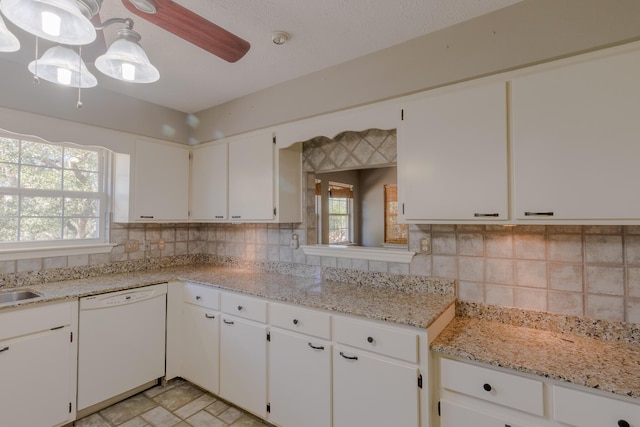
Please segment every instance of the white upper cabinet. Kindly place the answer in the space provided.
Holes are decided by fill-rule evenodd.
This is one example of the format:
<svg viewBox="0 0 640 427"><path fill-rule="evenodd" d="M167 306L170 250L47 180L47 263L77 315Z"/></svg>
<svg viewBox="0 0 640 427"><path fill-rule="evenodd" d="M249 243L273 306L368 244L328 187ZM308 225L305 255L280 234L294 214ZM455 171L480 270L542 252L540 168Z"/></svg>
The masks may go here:
<svg viewBox="0 0 640 427"><path fill-rule="evenodd" d="M435 91L422 98L407 103L403 110L404 120L398 131L398 183L400 215L408 222L443 221L484 221L507 220L509 211L508 186L507 109L506 82L497 82Z"/></svg>
<svg viewBox="0 0 640 427"><path fill-rule="evenodd" d="M516 219L599 220L640 219L640 194L637 190L640 174L638 163L640 156L640 121L637 116L640 109L640 51L618 53L614 53L514 78L512 82L512 127L514 214Z"/></svg>
<svg viewBox="0 0 640 427"><path fill-rule="evenodd" d="M215 143L192 149L191 179L191 221L224 221L228 219L228 143Z"/></svg>
<svg viewBox="0 0 640 427"><path fill-rule="evenodd" d="M115 154L114 222L176 222L188 220L189 182L189 148L181 145L149 140L137 140L133 157L126 154Z"/></svg>
<svg viewBox="0 0 640 427"><path fill-rule="evenodd" d="M302 169L301 144L296 144L286 148L277 149L275 137L272 133L263 133L229 141L229 219L234 222L300 222L302 215Z"/></svg>

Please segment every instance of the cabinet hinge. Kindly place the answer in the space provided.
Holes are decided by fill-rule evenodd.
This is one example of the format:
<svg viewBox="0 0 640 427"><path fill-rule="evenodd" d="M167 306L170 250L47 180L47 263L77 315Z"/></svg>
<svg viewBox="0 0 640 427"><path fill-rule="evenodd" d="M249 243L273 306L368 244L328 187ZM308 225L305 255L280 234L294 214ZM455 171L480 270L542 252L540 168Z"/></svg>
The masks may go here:
<svg viewBox="0 0 640 427"><path fill-rule="evenodd" d="M402 213L404 216L405 212L405 205L406 204L402 203Z"/></svg>
<svg viewBox="0 0 640 427"><path fill-rule="evenodd" d="M277 212L277 208L275 207L274 206L273 211L274 216L276 216Z"/></svg>
<svg viewBox="0 0 640 427"><path fill-rule="evenodd" d="M274 135L272 139L273 144L276 144L276 136Z"/></svg>
<svg viewBox="0 0 640 427"><path fill-rule="evenodd" d="M189 152L189 160L192 160L193 158L193 152Z"/></svg>
<svg viewBox="0 0 640 427"><path fill-rule="evenodd" d="M423 387L423 378L421 374L419 374L418 379L418 388L422 389Z"/></svg>
<svg viewBox="0 0 640 427"><path fill-rule="evenodd" d="M70 332L70 342L73 342L73 332Z"/></svg>
<svg viewBox="0 0 640 427"><path fill-rule="evenodd" d="M269 342L271 341L271 337L270 332L267 332L267 341Z"/></svg>
<svg viewBox="0 0 640 427"><path fill-rule="evenodd" d="M269 412L270 414L270 408L271 410L270 403L267 403L266 409L268 414Z"/></svg>
<svg viewBox="0 0 640 427"><path fill-rule="evenodd" d="M69 413L73 412L72 411L72 404L73 403L69 402L68 409Z"/></svg>
<svg viewBox="0 0 640 427"><path fill-rule="evenodd" d="M401 109L401 119L403 122L404 118L404 109Z"/></svg>
<svg viewBox="0 0 640 427"><path fill-rule="evenodd" d="M441 416L441 403L439 400L437 406L438 416Z"/></svg>

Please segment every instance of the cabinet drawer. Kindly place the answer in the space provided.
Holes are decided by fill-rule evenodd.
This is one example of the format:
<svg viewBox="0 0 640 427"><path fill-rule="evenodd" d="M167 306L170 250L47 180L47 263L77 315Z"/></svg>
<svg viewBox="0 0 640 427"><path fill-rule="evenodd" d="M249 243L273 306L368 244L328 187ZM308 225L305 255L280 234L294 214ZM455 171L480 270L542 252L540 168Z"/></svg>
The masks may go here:
<svg viewBox="0 0 640 427"><path fill-rule="evenodd" d="M264 323L266 323L267 317L267 305L266 301L255 298L229 293L222 293L221 297L222 303L222 311L229 314L239 317Z"/></svg>
<svg viewBox="0 0 640 427"><path fill-rule="evenodd" d="M190 283L186 283L184 287L184 302L193 304L207 308L217 310L219 309L220 291L216 289L202 285Z"/></svg>
<svg viewBox="0 0 640 427"><path fill-rule="evenodd" d="M588 427L616 427L621 426L640 427L640 405L576 390L555 386L553 390L554 419L573 426Z"/></svg>
<svg viewBox="0 0 640 427"><path fill-rule="evenodd" d="M310 335L325 339L330 339L330 316L327 314L306 309L282 304L270 304L269 312L271 325L285 329Z"/></svg>
<svg viewBox="0 0 640 427"><path fill-rule="evenodd" d="M441 427L471 426L476 427L520 427L520 426L495 417L493 416L482 413L463 406L458 405L448 401L444 400L441 403Z"/></svg>
<svg viewBox="0 0 640 427"><path fill-rule="evenodd" d="M544 416L543 391L543 382L497 371L447 359L441 359L441 383L443 388L498 404L540 416Z"/></svg>
<svg viewBox="0 0 640 427"><path fill-rule="evenodd" d="M335 341L339 343L356 347L369 351L415 363L418 363L418 334L397 328L391 328L352 319L340 317L334 317L334 335Z"/></svg>
<svg viewBox="0 0 640 427"><path fill-rule="evenodd" d="M72 316L72 304L78 305L77 300L73 302L45 305L29 308L20 308L13 311L3 312L0 316L0 340L16 337L71 324Z"/></svg>

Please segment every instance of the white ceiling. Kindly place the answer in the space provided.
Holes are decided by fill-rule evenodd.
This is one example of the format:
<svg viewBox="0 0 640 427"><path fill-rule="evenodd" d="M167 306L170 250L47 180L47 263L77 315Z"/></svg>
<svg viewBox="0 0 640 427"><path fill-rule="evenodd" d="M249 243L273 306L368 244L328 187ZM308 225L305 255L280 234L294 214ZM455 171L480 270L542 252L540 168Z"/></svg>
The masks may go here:
<svg viewBox="0 0 640 427"><path fill-rule="evenodd" d="M89 64L90 70L97 76L100 86L110 90L187 113L197 112L257 91L406 41L516 3L522 0L176 0L176 2L250 42L251 48L245 57L232 65L128 12L119 0L104 0L100 14L102 21L114 17L131 17L134 21L134 29L142 35L141 44L152 62L160 70L160 81L146 85L132 85L105 77ZM0 53L0 60L22 61L26 63L33 57L33 50L27 48L31 42L25 41L21 53ZM278 46L271 42L271 31L282 30L291 34L291 40L284 45ZM115 39L115 25L104 31L108 44ZM22 39L25 32L15 31Z"/></svg>

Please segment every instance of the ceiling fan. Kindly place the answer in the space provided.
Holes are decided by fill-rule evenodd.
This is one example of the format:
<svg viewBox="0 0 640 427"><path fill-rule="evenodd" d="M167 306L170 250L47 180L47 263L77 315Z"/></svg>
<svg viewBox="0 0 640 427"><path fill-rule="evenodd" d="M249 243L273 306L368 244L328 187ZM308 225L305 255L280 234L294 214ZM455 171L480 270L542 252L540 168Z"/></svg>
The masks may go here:
<svg viewBox="0 0 640 427"><path fill-rule="evenodd" d="M213 54L229 62L234 63L243 57L250 48L250 43L171 0L122 0L123 5L132 13Z"/></svg>

